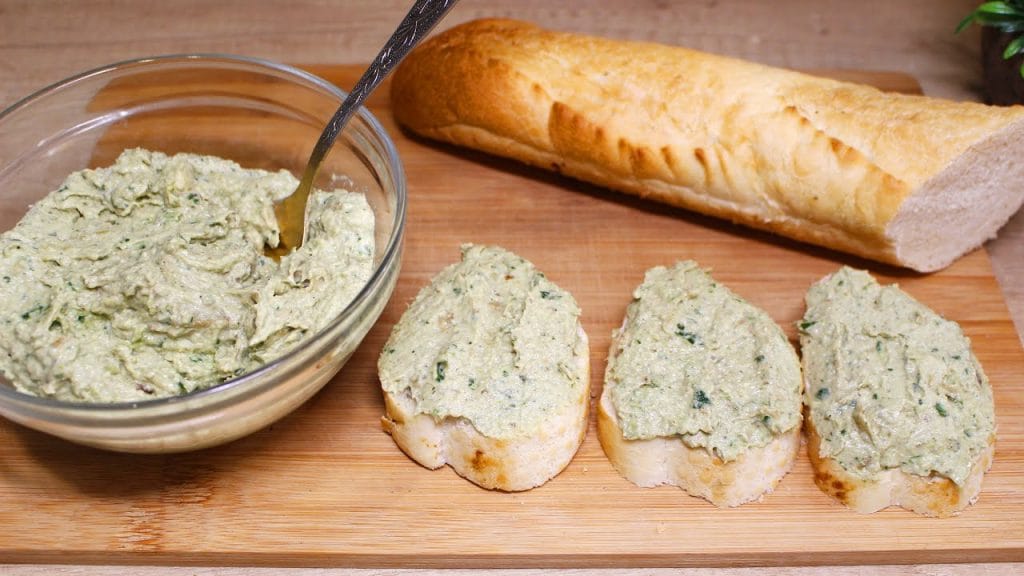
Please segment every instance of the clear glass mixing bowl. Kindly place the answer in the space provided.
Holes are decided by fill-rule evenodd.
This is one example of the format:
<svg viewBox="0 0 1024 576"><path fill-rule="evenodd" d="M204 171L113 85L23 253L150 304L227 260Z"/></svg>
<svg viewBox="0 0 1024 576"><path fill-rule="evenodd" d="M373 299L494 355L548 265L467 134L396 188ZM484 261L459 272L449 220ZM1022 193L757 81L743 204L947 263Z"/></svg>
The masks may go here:
<svg viewBox="0 0 1024 576"><path fill-rule="evenodd" d="M257 59L223 55L176 55L125 61L82 73L39 91L0 113L0 231L12 228L34 202L58 187L68 173L85 168L110 165L124 148L141 147L168 153L191 152L229 158L248 168L287 169L299 177L318 134L346 94L332 84L296 68ZM135 403L81 405L21 394L0 376L0 414L20 424L82 444L119 451L150 453L187 451L223 443L256 431L290 412L313 395L340 370L380 314L391 295L399 273L406 206L406 183L396 149L378 121L364 108L351 121L326 160L316 185L327 190L342 186L365 193L376 216L376 269L352 303L319 333L288 354L253 372L189 395Z"/></svg>

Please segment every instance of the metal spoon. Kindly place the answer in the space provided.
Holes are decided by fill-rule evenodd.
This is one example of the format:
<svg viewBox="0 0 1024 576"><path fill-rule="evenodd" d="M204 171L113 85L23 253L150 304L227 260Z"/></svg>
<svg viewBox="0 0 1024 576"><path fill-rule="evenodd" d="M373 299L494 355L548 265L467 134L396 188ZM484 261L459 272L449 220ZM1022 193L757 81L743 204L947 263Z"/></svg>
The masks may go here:
<svg viewBox="0 0 1024 576"><path fill-rule="evenodd" d="M277 259L301 245L303 237L305 211L308 198L321 163L349 119L358 109L367 97L391 71L433 28L450 10L458 0L417 0L395 31L334 114L321 134L309 158L299 185L293 194L275 206L275 214L280 227L280 242L277 248L267 248L267 254Z"/></svg>

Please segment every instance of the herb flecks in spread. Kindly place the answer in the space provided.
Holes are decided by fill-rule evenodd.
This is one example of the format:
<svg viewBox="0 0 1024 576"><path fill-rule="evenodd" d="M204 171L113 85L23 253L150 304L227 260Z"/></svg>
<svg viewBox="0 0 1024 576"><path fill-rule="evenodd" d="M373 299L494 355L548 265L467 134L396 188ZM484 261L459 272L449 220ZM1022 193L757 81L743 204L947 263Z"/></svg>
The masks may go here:
<svg viewBox="0 0 1024 576"><path fill-rule="evenodd" d="M416 411L438 419L465 418L482 434L491 438L511 438L534 430L553 414L558 414L578 398L581 383L577 366L583 350L578 331L579 310L572 296L551 282L528 261L502 248L486 246L463 246L462 261L445 268L419 294L396 325L380 356L379 371L382 385L389 394L408 394L416 404Z"/></svg>
<svg viewBox="0 0 1024 576"><path fill-rule="evenodd" d="M304 246L276 263L262 254L264 245L277 245L278 231L272 205L294 191L298 181L289 173L244 169L225 159L188 154L170 156L140 149L126 150L111 167L73 172L58 189L34 205L18 225L0 238L0 368L21 392L75 402L124 402L172 396L206 388L270 362L323 327L349 303L371 275L374 248L373 215L363 195L346 192L316 193L310 198Z"/></svg>
<svg viewBox="0 0 1024 576"><path fill-rule="evenodd" d="M995 419L991 387L970 346L970 342L955 322L947 321L894 286L881 286L867 273L845 267L811 287L807 295L807 311L799 326L807 380L806 402L821 440L820 456L833 458L847 471L870 480L883 470L896 469L922 476L939 474L961 485L969 475L972 464L995 435Z"/></svg>
<svg viewBox="0 0 1024 576"><path fill-rule="evenodd" d="M669 268L657 267L648 271L642 284L635 291L623 325L616 335L617 348L611 353L606 378L620 427L627 440L677 436L688 446L703 448L724 461L731 461L752 447L762 447L800 423L800 371L797 357L778 325L764 312L746 302L716 281L690 260Z"/></svg>

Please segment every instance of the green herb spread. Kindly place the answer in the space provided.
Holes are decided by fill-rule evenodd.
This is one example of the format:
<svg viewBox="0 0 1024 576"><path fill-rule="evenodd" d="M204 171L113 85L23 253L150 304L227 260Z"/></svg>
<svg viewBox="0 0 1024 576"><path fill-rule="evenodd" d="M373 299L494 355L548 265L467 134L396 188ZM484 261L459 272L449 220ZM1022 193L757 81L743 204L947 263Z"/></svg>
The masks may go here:
<svg viewBox="0 0 1024 576"><path fill-rule="evenodd" d="M921 476L942 475L961 485L969 475L972 462L984 451L996 432L992 392L984 372L970 348L970 342L955 322L947 321L894 286L881 286L867 273L845 267L811 287L806 297L807 311L799 326L807 382L806 399L814 426L821 438L820 456L834 458L845 470L869 480L883 470L898 469Z"/></svg>
<svg viewBox="0 0 1024 576"><path fill-rule="evenodd" d="M622 327L617 331L605 378L620 426L626 439L643 439L678 436L687 446L703 448L724 461L732 461L752 447L761 447L800 424L800 370L797 356L779 326L764 312L750 304L720 284L690 260L668 268L659 266L648 271L642 284L635 290Z"/></svg>
<svg viewBox="0 0 1024 576"><path fill-rule="evenodd" d="M188 154L170 156L135 148L122 153L113 166L72 173L58 189L34 205L16 227L0 236L0 369L20 392L72 402L129 402L172 396L207 388L269 362L319 330L349 303L371 275L374 247L374 216L361 193L317 192L310 197L304 246L276 263L262 254L264 245L276 246L279 232L272 205L290 194L299 183L290 173L244 169L225 159Z"/></svg>
<svg viewBox="0 0 1024 576"><path fill-rule="evenodd" d="M579 334L579 310L572 296L551 282L528 261L499 247L466 245L462 250L462 261L446 268L421 290L393 330L379 358L379 375L384 390L393 395L408 394L416 404L416 411L440 420L450 417L467 419L484 436L501 439L531 433L549 417L577 401L586 382L582 382L579 366L585 344Z"/></svg>

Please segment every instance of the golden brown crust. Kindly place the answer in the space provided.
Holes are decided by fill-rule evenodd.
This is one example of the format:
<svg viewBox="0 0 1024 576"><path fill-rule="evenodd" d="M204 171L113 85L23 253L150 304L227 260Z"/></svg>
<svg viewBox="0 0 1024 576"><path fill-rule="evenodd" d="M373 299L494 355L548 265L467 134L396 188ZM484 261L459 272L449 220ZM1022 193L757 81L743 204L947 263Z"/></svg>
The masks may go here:
<svg viewBox="0 0 1024 576"><path fill-rule="evenodd" d="M1024 136L1024 108L999 108L881 92L871 87L834 81L676 47L550 32L519 21L481 20L453 28L416 49L398 69L392 83L392 104L397 122L422 135L504 156L586 181L877 260L924 270L938 269L993 235L1024 200L1024 188L1015 184L1024 173L1021 163L1001 162L981 145L1008 128L1014 137ZM910 223L895 231L888 229L908 198L922 190L937 197L903 219ZM969 176L944 172L964 157L987 168ZM944 194L948 189L961 204L974 206L965 220ZM937 233L901 247L902 237L920 235L920 227ZM928 184L942 174L942 190L931 191ZM956 219L960 234L949 234L949 219Z"/></svg>
<svg viewBox="0 0 1024 576"><path fill-rule="evenodd" d="M587 427L589 407L589 351L587 337L580 326L576 346L578 379L582 384L573 403L560 413L555 414L538 429L528 431L519 437L500 439L484 436L468 420L450 417L438 420L428 415L416 412L416 405L410 397L384 392L386 413L381 420L383 429L410 458L429 469L437 469L447 464L460 475L483 488L507 491L527 490L547 482L567 466L583 441Z"/></svg>
<svg viewBox="0 0 1024 576"><path fill-rule="evenodd" d="M898 506L926 516L945 517L957 515L975 501L980 493L982 477L992 464L995 437L990 439L989 448L974 462L967 480L961 487L949 479L941 476L927 477L905 473L897 469L883 471L874 479L864 479L847 472L834 459L821 457L819 451L821 441L811 418L806 416L807 449L814 473L815 483L821 490L839 502L860 513L866 514L875 512L891 506Z"/></svg>
<svg viewBox="0 0 1024 576"><path fill-rule="evenodd" d="M610 462L625 478L642 487L652 487L667 484L677 486L693 496L703 498L720 507L732 507L755 500L772 491L791 468L800 445L800 425L776 438L766 446L751 449L735 460L726 462L709 454L707 450L685 446L681 439L664 437L645 440L626 440L618 423L609 395L604 392L598 406L597 419L599 440Z"/></svg>

